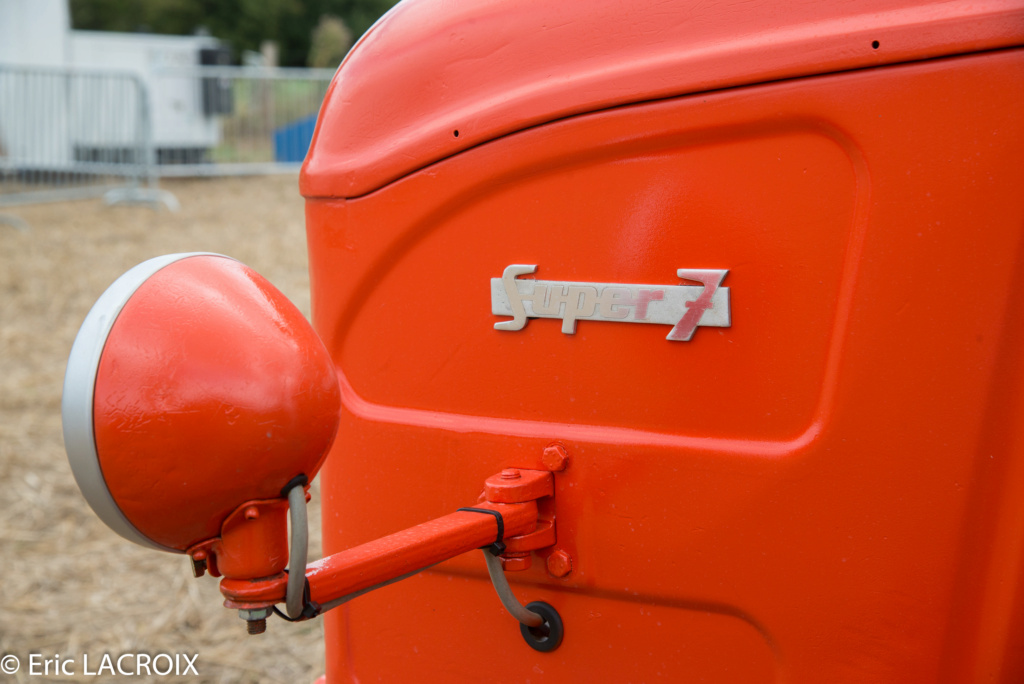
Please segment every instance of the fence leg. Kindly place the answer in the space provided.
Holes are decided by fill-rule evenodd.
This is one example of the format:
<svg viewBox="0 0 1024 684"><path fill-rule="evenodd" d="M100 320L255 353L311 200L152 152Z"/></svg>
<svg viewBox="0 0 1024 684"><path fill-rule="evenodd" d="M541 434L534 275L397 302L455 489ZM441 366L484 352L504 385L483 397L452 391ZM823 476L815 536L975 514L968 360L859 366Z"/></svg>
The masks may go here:
<svg viewBox="0 0 1024 684"><path fill-rule="evenodd" d="M24 220L14 215L0 213L0 224L8 225L22 232L26 232L30 230L30 225Z"/></svg>
<svg viewBox="0 0 1024 684"><path fill-rule="evenodd" d="M134 168L136 173L128 187L115 188L104 194L104 200L107 205L122 204L141 204L157 209L162 206L172 212L177 212L180 208L180 203L173 193L159 189L155 145L153 140L150 93L149 87L146 81L137 75L134 79L137 90L138 104L136 126L139 135ZM147 187L141 187L144 181Z"/></svg>
<svg viewBox="0 0 1024 684"><path fill-rule="evenodd" d="M172 212L177 212L180 208L180 203L174 194L169 191L157 188L126 187L113 189L103 194L104 202L108 205L122 204L133 205L144 205L156 209L163 207Z"/></svg>

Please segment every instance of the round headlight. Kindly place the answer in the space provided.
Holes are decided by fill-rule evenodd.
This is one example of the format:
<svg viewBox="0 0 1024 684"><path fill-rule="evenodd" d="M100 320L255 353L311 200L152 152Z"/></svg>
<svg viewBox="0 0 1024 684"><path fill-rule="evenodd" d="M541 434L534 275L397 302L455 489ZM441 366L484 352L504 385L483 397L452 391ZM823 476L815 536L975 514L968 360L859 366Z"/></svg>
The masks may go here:
<svg viewBox="0 0 1024 684"><path fill-rule="evenodd" d="M239 262L221 255L196 253L162 256L142 263L121 276L96 302L78 333L69 358L62 402L64 440L74 476L88 503L106 524L131 542L178 553L217 535L225 518L243 502L281 497L281 488L298 475L314 478L336 434L340 408L340 393L335 368L321 340L296 307L264 278Z"/></svg>

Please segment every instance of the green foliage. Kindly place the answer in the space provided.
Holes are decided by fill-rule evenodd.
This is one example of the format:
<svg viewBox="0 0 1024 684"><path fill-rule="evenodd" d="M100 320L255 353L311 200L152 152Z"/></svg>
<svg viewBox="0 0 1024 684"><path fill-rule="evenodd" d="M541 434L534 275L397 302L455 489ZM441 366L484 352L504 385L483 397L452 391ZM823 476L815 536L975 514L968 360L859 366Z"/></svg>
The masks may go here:
<svg viewBox="0 0 1024 684"><path fill-rule="evenodd" d="M202 27L231 46L237 59L242 50L258 50L262 40L273 40L279 44L281 64L287 66L305 66L309 59L314 30L324 15L337 16L357 37L367 30L376 19L394 5L397 0L70 0L72 24L75 29L111 31L141 31L166 34L187 35Z"/></svg>

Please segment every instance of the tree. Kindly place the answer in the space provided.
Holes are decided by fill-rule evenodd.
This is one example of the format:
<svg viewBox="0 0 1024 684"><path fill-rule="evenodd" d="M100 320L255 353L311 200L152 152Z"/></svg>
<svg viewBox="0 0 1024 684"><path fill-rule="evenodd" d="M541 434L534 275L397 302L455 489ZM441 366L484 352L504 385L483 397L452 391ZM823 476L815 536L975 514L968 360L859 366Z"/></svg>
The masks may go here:
<svg viewBox="0 0 1024 684"><path fill-rule="evenodd" d="M352 31L345 24L341 18L330 15L323 15L313 32L308 58L308 66L316 68L336 68L340 63L352 45L353 41Z"/></svg>
<svg viewBox="0 0 1024 684"><path fill-rule="evenodd" d="M281 65L302 67L309 62L313 30L326 14L340 18L356 37L364 32L397 0L69 0L73 27L77 29L112 31L143 31L166 34L187 35L202 27L231 47L237 59L242 50L257 50L264 40L275 40L280 48Z"/></svg>

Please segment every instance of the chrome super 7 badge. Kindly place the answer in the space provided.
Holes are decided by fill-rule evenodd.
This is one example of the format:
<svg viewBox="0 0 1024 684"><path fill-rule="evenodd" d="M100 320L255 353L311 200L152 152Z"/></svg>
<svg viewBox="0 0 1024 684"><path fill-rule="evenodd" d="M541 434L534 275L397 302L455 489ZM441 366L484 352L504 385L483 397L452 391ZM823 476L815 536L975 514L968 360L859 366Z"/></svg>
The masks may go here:
<svg viewBox="0 0 1024 684"><path fill-rule="evenodd" d="M502 277L491 279L492 314L509 316L513 319L494 324L496 330L514 331L524 328L530 318L558 318L562 320L561 332L574 335L577 320L673 325L666 339L674 341L689 341L698 326L730 327L731 321L729 288L719 287L728 270L680 269L676 271L679 278L700 283L694 286L682 285L677 286L536 280L518 278L536 272L537 265L512 264L505 268Z"/></svg>

